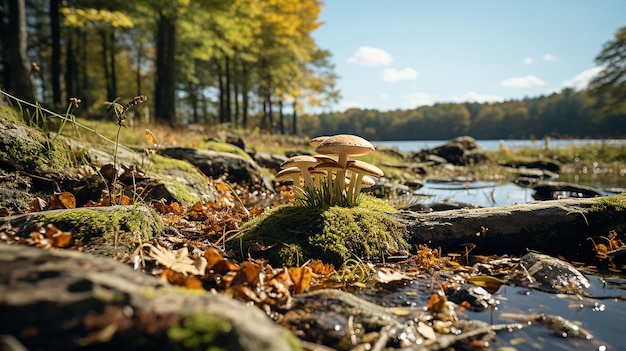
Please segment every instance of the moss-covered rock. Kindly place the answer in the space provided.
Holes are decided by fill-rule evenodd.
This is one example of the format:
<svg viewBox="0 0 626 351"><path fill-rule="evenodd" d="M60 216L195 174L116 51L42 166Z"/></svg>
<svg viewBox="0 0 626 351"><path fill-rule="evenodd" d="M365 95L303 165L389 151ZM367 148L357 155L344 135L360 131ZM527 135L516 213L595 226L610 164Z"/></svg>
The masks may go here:
<svg viewBox="0 0 626 351"><path fill-rule="evenodd" d="M131 233L136 237L137 241L147 241L154 237L156 233L162 232L164 228L164 224L160 216L152 208L133 206L113 206L111 207L81 208L68 210L62 210L42 212L40 216L37 217L39 221L45 224L52 224L64 231L71 231L73 238L78 240L87 241L95 237L100 237L107 240L112 239L118 234L123 232Z"/></svg>
<svg viewBox="0 0 626 351"><path fill-rule="evenodd" d="M311 258L315 258L339 265L349 258L356 257L367 260L382 261L387 249L408 249L409 247L403 236L404 228L402 224L387 213L375 208L388 208L377 201L365 201L363 206L350 208L338 207L322 208L289 205L273 209L249 222L245 233L238 239L230 242L231 248L245 257L255 243L261 243L272 248L262 253L271 263L292 266L299 265ZM252 253L253 257L259 253Z"/></svg>

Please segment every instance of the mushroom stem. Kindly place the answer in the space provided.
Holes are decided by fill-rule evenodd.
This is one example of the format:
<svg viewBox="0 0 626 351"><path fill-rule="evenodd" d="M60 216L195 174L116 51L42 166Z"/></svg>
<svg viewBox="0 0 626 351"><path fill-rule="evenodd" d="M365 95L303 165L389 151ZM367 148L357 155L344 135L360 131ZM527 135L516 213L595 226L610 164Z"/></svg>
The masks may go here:
<svg viewBox="0 0 626 351"><path fill-rule="evenodd" d="M347 153L340 153L338 159L338 163L341 167L342 168L337 171L336 181L336 185L338 189L337 191L342 192L345 190L345 180L347 165Z"/></svg>

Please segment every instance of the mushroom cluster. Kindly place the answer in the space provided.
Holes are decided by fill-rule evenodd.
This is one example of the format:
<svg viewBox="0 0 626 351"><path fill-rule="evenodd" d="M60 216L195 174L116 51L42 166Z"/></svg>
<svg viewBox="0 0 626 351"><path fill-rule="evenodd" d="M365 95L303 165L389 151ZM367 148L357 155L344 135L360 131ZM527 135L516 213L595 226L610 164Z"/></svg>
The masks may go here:
<svg viewBox="0 0 626 351"><path fill-rule="evenodd" d="M332 136L322 136L311 139L309 143L314 148L318 154L314 156L301 155L292 157L285 161L281 166L282 170L276 174L276 180L281 181L292 180L295 189L301 189L302 199L310 204L332 206L336 205L349 207L358 205L360 201L360 193L362 188L374 185L375 181L372 177L384 176L382 170L371 164L352 158L366 155L375 150L374 146L368 141L356 135L341 134Z"/></svg>

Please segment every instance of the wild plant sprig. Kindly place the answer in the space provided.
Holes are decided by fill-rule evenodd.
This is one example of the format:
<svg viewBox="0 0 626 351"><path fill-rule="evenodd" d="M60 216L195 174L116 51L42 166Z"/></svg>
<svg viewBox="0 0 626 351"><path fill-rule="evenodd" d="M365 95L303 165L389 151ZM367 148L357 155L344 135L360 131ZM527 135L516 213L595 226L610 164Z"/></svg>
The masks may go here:
<svg viewBox="0 0 626 351"><path fill-rule="evenodd" d="M24 114L24 110L22 104L28 106L35 108L38 108L42 111L47 113L52 116L56 117L62 120L67 120L74 124L77 127L87 131L93 134L108 143L114 144L117 142L110 139L98 132L94 129L78 122L73 119L66 117L40 106L39 104L36 105L32 103L26 101L13 96L1 90L0 89L0 94L19 103L19 107L20 113ZM119 146L128 151L133 151L131 148L121 145Z"/></svg>

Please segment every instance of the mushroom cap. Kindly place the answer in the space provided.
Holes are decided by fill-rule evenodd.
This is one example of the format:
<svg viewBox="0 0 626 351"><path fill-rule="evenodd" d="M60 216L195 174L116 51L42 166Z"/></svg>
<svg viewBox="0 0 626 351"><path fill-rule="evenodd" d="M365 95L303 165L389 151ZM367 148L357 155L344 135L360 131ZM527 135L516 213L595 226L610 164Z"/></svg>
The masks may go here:
<svg viewBox="0 0 626 351"><path fill-rule="evenodd" d="M281 168L287 168L295 166L299 168L306 169L315 165L319 163L319 162L315 157L307 155L298 155L290 158L286 160L281 164Z"/></svg>
<svg viewBox="0 0 626 351"><path fill-rule="evenodd" d="M370 142L359 136L346 134L339 134L327 138L318 145L315 151L322 154L338 155L343 154L354 156L360 156L367 155L376 149L374 147Z"/></svg>
<svg viewBox="0 0 626 351"><path fill-rule="evenodd" d="M322 154L318 154L313 156L315 158L321 163L326 162L337 162L336 157L334 157L327 155Z"/></svg>
<svg viewBox="0 0 626 351"><path fill-rule="evenodd" d="M343 166L342 168L338 163L334 161L329 161L331 162L323 162L316 165L311 168L314 170L343 170Z"/></svg>
<svg viewBox="0 0 626 351"><path fill-rule="evenodd" d="M287 179L291 180L291 178L289 178L295 176L293 175L297 175L299 176L301 172L299 168L297 167L289 167L284 169L283 169L276 174L276 179L279 180L283 180Z"/></svg>
<svg viewBox="0 0 626 351"><path fill-rule="evenodd" d="M328 138L330 137L328 136L319 136L314 138L313 138L309 141L309 145L315 148L322 142Z"/></svg>
<svg viewBox="0 0 626 351"><path fill-rule="evenodd" d="M384 172L378 167L363 161L357 160L352 160L348 162L347 169L356 173L360 173L366 175L380 177L384 175Z"/></svg>
<svg viewBox="0 0 626 351"><path fill-rule="evenodd" d="M376 183L375 179L367 175L362 178L361 183L363 187L370 187L376 184Z"/></svg>

